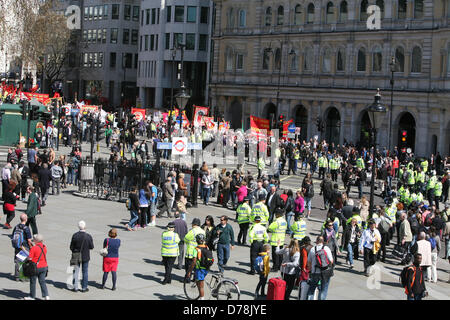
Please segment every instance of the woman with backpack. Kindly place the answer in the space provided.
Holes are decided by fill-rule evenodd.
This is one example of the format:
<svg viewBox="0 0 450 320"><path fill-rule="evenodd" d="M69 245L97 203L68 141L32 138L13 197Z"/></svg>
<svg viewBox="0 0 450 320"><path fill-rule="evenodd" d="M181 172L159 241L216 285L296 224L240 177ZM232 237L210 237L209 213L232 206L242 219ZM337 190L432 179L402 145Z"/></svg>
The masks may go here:
<svg viewBox="0 0 450 320"><path fill-rule="evenodd" d="M298 275L300 260L300 248L297 239L292 239L288 247L281 248L277 246L276 253L277 254L282 256L281 271L283 279L286 283L286 289L285 293L284 300L289 300L290 296L295 284L296 279ZM280 245L281 241L279 239L278 244Z"/></svg>
<svg viewBox="0 0 450 320"><path fill-rule="evenodd" d="M306 236L299 242L300 250L300 262L299 266L300 270L299 281L299 287L298 300L306 300L308 292L309 287L308 282L310 269L309 271L308 266L308 254L312 247L310 237Z"/></svg>

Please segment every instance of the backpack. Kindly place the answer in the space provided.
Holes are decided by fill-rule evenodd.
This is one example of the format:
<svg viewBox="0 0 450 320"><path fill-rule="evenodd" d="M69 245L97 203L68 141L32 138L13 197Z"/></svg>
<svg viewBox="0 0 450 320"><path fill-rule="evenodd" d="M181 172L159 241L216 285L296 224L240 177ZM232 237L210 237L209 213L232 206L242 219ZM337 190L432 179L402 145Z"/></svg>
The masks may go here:
<svg viewBox="0 0 450 320"><path fill-rule="evenodd" d="M414 268L414 272L416 271L414 266L407 266L403 268L400 275L400 280L402 287L406 287L408 283L407 282L407 273L409 269L410 268Z"/></svg>
<svg viewBox="0 0 450 320"><path fill-rule="evenodd" d="M214 261L212 251L207 248L202 248L204 247L200 248L201 252L200 266L209 270L211 266L212 266Z"/></svg>
<svg viewBox="0 0 450 320"><path fill-rule="evenodd" d="M309 185L308 186L306 191L306 195L308 198L312 198L314 195L314 188L312 184L311 184Z"/></svg>
<svg viewBox="0 0 450 320"><path fill-rule="evenodd" d="M160 203L163 199L163 192L161 188L160 187L156 187L157 191L157 204Z"/></svg>
<svg viewBox="0 0 450 320"><path fill-rule="evenodd" d="M431 237L427 240L429 241L431 245L431 249L434 250L436 247L436 240L433 238Z"/></svg>
<svg viewBox="0 0 450 320"><path fill-rule="evenodd" d="M24 240L24 229L22 228L16 227L13 233L11 241L12 245L12 247L16 249L20 249L22 247Z"/></svg>
<svg viewBox="0 0 450 320"><path fill-rule="evenodd" d="M253 266L254 270L260 274L264 272L264 257L262 256L257 256L254 261L253 264Z"/></svg>
<svg viewBox="0 0 450 320"><path fill-rule="evenodd" d="M325 247L324 245L322 248L323 249L317 250L317 247L315 247L315 252L316 266L318 266L322 271L327 269L331 264L328 258L327 254L325 250L324 251Z"/></svg>

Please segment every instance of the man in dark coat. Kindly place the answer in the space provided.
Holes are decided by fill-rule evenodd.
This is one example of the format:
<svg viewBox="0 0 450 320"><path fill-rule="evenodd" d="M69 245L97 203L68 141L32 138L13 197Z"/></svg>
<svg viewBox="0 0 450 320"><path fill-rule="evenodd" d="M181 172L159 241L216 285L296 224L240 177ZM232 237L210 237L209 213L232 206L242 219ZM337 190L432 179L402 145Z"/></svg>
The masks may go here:
<svg viewBox="0 0 450 320"><path fill-rule="evenodd" d="M70 249L73 253L81 253L81 263L74 263L74 286L73 291L78 291L79 273L81 267L82 271L82 275L81 292L87 292L90 290L87 288L88 284L88 269L90 258L90 250L94 249L94 246L92 236L85 231L86 224L83 220L78 223L79 231L75 233L72 237L70 245Z"/></svg>
<svg viewBox="0 0 450 320"><path fill-rule="evenodd" d="M45 206L47 197L48 190L50 186L51 175L51 171L48 168L48 164L44 163L41 169L39 169L38 173L40 192L41 192L42 206Z"/></svg>
<svg viewBox="0 0 450 320"><path fill-rule="evenodd" d="M285 205L279 194L277 192L276 186L272 184L271 186L270 184L270 191L267 195L266 199L266 203L269 213L269 224L272 222L274 215L276 209L278 208L283 209Z"/></svg>

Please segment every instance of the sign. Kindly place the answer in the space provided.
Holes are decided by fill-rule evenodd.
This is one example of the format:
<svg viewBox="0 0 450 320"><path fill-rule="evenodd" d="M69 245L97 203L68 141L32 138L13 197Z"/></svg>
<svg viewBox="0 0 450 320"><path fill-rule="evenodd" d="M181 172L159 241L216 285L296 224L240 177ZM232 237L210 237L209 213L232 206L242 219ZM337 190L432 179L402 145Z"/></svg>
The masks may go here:
<svg viewBox="0 0 450 320"><path fill-rule="evenodd" d="M172 140L172 154L175 155L185 155L187 154L188 146L187 138L185 137L174 137Z"/></svg>
<svg viewBox="0 0 450 320"><path fill-rule="evenodd" d="M157 145L157 149L160 150L168 150L172 149L172 143L168 142L158 142Z"/></svg>
<svg viewBox="0 0 450 320"><path fill-rule="evenodd" d="M295 133L296 135L300 135L301 131L301 127L296 127L295 129Z"/></svg>
<svg viewBox="0 0 450 320"><path fill-rule="evenodd" d="M289 132L287 134L287 138L291 139L295 139L295 133Z"/></svg>
<svg viewBox="0 0 450 320"><path fill-rule="evenodd" d="M171 150L172 148L172 143L168 142L158 142L157 147L158 150ZM190 150L202 150L202 143L188 143L188 145L187 149Z"/></svg>
<svg viewBox="0 0 450 320"><path fill-rule="evenodd" d="M84 113L93 112L97 112L98 110L98 106L90 105L84 105L80 106L80 112L84 114Z"/></svg>
<svg viewBox="0 0 450 320"><path fill-rule="evenodd" d="M250 116L250 125L252 133L258 135L262 135L265 129L265 134L268 134L270 130L270 123L268 119L258 118L259 117Z"/></svg>
<svg viewBox="0 0 450 320"><path fill-rule="evenodd" d="M290 126L293 121L292 118L291 120L283 122L283 127L282 134L281 136L283 137L287 137L288 131L289 126Z"/></svg>
<svg viewBox="0 0 450 320"><path fill-rule="evenodd" d="M288 128L288 132L291 133L295 133L296 129L296 128L294 123L290 123L292 124L289 124Z"/></svg>
<svg viewBox="0 0 450 320"><path fill-rule="evenodd" d="M194 126L197 127L201 126L202 124L202 118L203 116L207 116L209 112L209 108L207 107L194 106Z"/></svg>
<svg viewBox="0 0 450 320"><path fill-rule="evenodd" d="M41 103L44 104L49 101L49 94L33 93L27 92L23 92L23 95L29 100L33 99L33 98L37 100Z"/></svg>
<svg viewBox="0 0 450 320"><path fill-rule="evenodd" d="M144 119L145 119L146 111L146 109L134 108L132 108L131 111L132 114L135 115L135 119L139 122Z"/></svg>

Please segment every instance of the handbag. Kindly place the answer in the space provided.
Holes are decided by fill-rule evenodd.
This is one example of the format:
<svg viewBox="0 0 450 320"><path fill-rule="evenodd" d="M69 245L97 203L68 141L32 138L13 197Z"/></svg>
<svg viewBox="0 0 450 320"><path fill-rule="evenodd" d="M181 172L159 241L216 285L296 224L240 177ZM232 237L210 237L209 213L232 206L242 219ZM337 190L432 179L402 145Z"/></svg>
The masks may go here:
<svg viewBox="0 0 450 320"><path fill-rule="evenodd" d="M104 257L105 257L109 254L108 253L109 239L107 239L107 246L104 248L100 250L100 255Z"/></svg>
<svg viewBox="0 0 450 320"><path fill-rule="evenodd" d="M44 252L42 248L43 247L40 247L41 251L41 253L36 263L31 260L27 260L23 263L22 268L24 276L29 277L29 278L32 277L37 276L38 272L37 264L38 265L42 255ZM44 256L45 258L45 253Z"/></svg>
<svg viewBox="0 0 450 320"><path fill-rule="evenodd" d="M82 258L81 254L83 247L85 239L86 238L84 238L81 245L80 250L79 252L72 252L71 258L70 260L70 264L71 266L78 265L82 263Z"/></svg>
<svg viewBox="0 0 450 320"><path fill-rule="evenodd" d="M398 258L403 259L404 259L407 253L407 249L404 247L400 245L396 244L394 247L393 252L392 250L392 255Z"/></svg>

